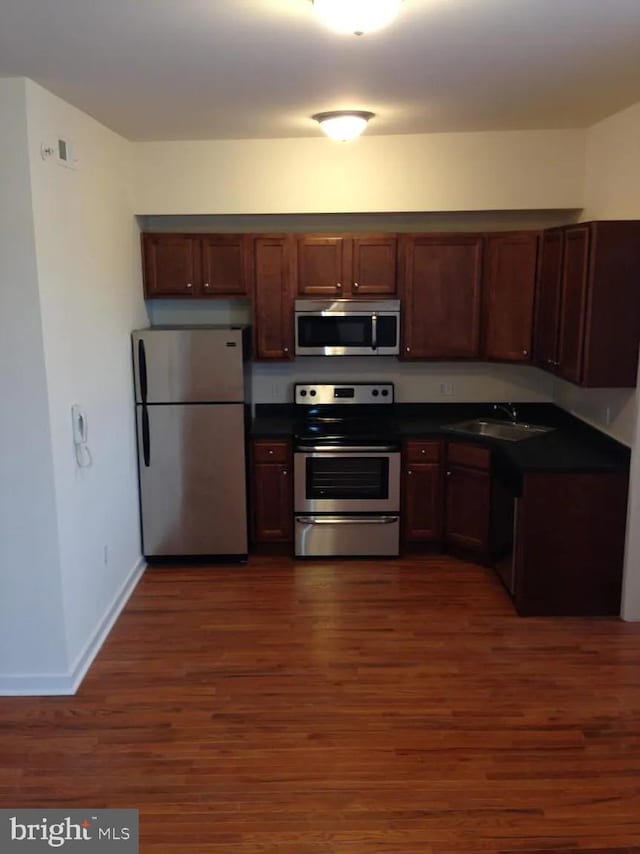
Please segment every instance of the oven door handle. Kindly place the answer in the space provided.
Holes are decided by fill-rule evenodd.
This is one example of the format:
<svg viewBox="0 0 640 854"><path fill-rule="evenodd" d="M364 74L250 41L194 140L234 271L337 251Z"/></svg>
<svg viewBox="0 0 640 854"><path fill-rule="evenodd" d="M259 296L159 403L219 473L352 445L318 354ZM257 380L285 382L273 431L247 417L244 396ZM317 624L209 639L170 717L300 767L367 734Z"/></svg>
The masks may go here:
<svg viewBox="0 0 640 854"><path fill-rule="evenodd" d="M398 516L353 517L324 517L300 516L295 518L298 524L313 525L372 524L392 524L398 521Z"/></svg>
<svg viewBox="0 0 640 854"><path fill-rule="evenodd" d="M374 312L371 317L372 331L372 348L374 351L377 350L377 327L378 317Z"/></svg>
<svg viewBox="0 0 640 854"><path fill-rule="evenodd" d="M296 447L296 452L309 453L324 453L333 455L347 453L351 454L358 453L356 454L364 453L368 454L377 452L386 453L399 451L398 446L391 445L379 446L305 446L301 445Z"/></svg>

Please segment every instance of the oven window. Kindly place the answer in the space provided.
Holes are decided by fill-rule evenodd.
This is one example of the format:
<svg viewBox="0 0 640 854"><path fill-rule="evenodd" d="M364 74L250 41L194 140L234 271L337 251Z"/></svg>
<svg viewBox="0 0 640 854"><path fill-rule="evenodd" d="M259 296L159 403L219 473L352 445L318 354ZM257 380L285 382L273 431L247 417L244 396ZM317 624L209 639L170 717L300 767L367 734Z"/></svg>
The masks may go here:
<svg viewBox="0 0 640 854"><path fill-rule="evenodd" d="M370 347L372 343L372 330L371 317L367 315L335 317L314 315L298 317L298 333L299 345L303 347Z"/></svg>
<svg viewBox="0 0 640 854"><path fill-rule="evenodd" d="M306 459L306 499L387 499L389 495L389 457L350 457L342 455L338 457L315 457Z"/></svg>

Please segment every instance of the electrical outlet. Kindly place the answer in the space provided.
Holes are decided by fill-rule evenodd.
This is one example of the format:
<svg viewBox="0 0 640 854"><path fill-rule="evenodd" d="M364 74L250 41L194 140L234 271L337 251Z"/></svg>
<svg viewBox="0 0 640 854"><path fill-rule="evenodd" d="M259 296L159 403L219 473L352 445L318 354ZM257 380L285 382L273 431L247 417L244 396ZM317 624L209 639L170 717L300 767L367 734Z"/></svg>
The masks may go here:
<svg viewBox="0 0 640 854"><path fill-rule="evenodd" d="M450 382L442 382L440 385L440 391L442 395L451 396L454 394L454 385Z"/></svg>

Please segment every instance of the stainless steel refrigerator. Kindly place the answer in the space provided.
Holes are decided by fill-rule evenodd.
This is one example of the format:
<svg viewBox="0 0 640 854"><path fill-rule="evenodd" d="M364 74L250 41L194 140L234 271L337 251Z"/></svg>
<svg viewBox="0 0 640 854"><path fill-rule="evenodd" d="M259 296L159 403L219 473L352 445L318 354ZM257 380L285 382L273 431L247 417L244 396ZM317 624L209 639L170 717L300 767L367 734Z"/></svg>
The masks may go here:
<svg viewBox="0 0 640 854"><path fill-rule="evenodd" d="M248 327L227 327L157 327L133 332L133 348L143 552L146 557L195 556L222 556L243 559L248 553L245 448L245 416L248 386L245 360L248 349Z"/></svg>

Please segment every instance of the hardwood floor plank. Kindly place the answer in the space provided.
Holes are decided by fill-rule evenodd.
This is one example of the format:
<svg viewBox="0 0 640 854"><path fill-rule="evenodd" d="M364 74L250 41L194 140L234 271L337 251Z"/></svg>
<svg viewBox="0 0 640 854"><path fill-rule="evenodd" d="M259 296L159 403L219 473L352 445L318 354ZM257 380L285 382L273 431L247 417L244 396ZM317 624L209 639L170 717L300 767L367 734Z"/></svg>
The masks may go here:
<svg viewBox="0 0 640 854"><path fill-rule="evenodd" d="M4 805L20 807L138 807L141 812L141 851L156 854L265 854L467 854L559 853L638 854L640 845L640 627L611 619L518 619L492 572L450 558L428 557L399 561L295 562L281 557L253 558L246 568L165 568L148 570L75 698L0 698L0 799Z"/></svg>

